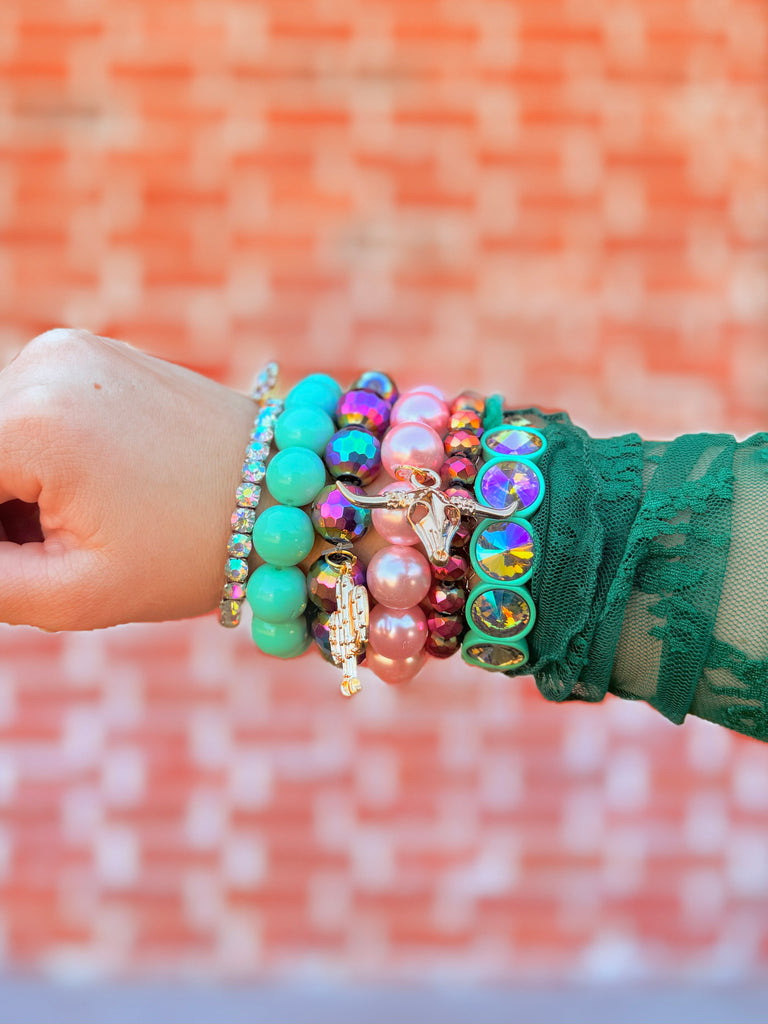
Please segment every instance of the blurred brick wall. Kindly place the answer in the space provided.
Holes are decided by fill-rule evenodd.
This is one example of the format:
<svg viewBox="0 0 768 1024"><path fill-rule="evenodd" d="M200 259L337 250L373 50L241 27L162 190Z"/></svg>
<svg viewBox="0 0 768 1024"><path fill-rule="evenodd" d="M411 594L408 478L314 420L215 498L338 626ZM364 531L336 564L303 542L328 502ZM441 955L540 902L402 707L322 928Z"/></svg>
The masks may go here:
<svg viewBox="0 0 768 1024"><path fill-rule="evenodd" d="M119 337L242 387L266 356L279 355L286 381L320 367L347 381L362 367L390 368L402 385L431 379L451 392L467 384L563 408L596 433L635 429L649 437L707 428L744 434L768 426L768 12L761 0L364 0L218 0L6 2L0 8L0 353L5 361L28 338L51 325L74 324ZM51 637L18 628L0 630L0 949L6 962L71 974L146 971L456 977L636 977L652 971L733 977L768 967L768 754L763 746L694 720L677 730L640 704L552 707L539 698L531 680L500 682L452 663L427 670L407 689L369 683L356 701L341 703L333 670L311 658L289 668L256 656L245 635L231 636L207 621Z"/></svg>

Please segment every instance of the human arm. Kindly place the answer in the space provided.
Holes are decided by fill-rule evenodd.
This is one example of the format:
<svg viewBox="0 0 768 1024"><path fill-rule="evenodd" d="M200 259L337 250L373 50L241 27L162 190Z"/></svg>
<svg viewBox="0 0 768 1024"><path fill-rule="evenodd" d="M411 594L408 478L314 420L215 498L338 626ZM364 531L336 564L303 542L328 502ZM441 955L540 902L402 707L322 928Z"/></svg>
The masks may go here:
<svg viewBox="0 0 768 1024"><path fill-rule="evenodd" d="M768 512L768 434L738 442L729 435L694 435L671 442L644 442L638 435L596 440L560 414L545 418L548 446L540 464L547 481L545 499L531 520L541 540L531 587L539 615L529 639L531 661L519 671L533 673L542 692L550 700L600 700L609 690L625 698L646 700L675 722L691 712L763 739L768 738ZM91 629L131 621L152 621L195 616L213 610L219 603L230 513L254 408L250 399L222 385L118 342L77 331L52 331L32 341L0 375L0 614L0 620L55 630ZM379 543L372 530L359 552L366 562ZM318 538L304 569L324 545Z"/></svg>

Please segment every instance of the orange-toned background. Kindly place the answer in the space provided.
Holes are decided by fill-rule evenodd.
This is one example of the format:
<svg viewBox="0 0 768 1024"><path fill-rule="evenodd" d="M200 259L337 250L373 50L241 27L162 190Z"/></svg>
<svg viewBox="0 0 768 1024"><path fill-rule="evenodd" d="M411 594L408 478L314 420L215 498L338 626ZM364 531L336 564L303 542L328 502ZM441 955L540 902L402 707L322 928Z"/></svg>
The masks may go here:
<svg viewBox="0 0 768 1024"><path fill-rule="evenodd" d="M279 357L286 382L320 368L348 381L362 367L386 367L405 385L431 379L451 393L466 384L565 409L595 433L631 430L659 438L698 428L746 433L768 427L768 128L768 13L761 0L270 0L61 0L48 4L6 0L0 9L0 351L5 360L28 338L51 325L72 324L120 337L243 388L265 353ZM597 707L547 705L529 680L498 680L453 662L431 666L409 688L388 688L371 677L355 702L341 702L335 673L314 657L288 667L256 656L244 630L229 634L210 620L55 637L7 627L0 632L0 943L4 963L70 974L157 972L333 977L632 978L650 973L733 978L768 967L768 748L696 720L676 729L645 707L612 699Z"/></svg>

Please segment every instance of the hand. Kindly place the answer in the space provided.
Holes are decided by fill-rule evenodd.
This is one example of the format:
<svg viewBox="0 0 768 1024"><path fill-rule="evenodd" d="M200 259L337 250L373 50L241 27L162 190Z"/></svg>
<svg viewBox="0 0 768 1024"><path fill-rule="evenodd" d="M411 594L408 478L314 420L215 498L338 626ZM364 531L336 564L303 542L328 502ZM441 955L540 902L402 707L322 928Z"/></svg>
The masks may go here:
<svg viewBox="0 0 768 1024"><path fill-rule="evenodd" d="M255 411L252 400L222 385L121 343L82 331L58 329L34 338L0 374L0 567L0 622L31 624L49 630L93 629L130 621L152 621L196 616L216 607L220 598L230 519L244 452Z"/></svg>

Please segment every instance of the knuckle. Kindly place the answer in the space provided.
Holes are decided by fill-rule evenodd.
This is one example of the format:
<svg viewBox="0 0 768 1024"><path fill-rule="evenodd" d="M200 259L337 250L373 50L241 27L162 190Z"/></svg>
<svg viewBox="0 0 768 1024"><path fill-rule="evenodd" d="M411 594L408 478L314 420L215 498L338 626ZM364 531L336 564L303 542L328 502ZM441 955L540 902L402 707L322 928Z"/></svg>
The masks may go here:
<svg viewBox="0 0 768 1024"><path fill-rule="evenodd" d="M99 339L88 331L74 328L58 327L45 331L30 340L20 354L21 362L36 362L61 364L65 360L79 361L94 349Z"/></svg>
<svg viewBox="0 0 768 1024"><path fill-rule="evenodd" d="M41 366L59 366L75 362L83 358L85 353L96 350L98 343L103 340L85 330L65 327L57 327L43 332L34 337L25 344L2 369L4 389L12 387L14 383L34 372Z"/></svg>
<svg viewBox="0 0 768 1024"><path fill-rule="evenodd" d="M91 368L101 364L102 339L86 331L72 328L54 328L38 335L29 341L19 354L16 360L3 371L2 388L2 419L4 427L16 426L23 431L40 425L55 423L57 432L77 425L82 396L82 383Z"/></svg>
<svg viewBox="0 0 768 1024"><path fill-rule="evenodd" d="M81 347L96 338L90 332L80 329L68 327L57 327L45 331L35 337L28 342L27 349L46 350L61 350Z"/></svg>

